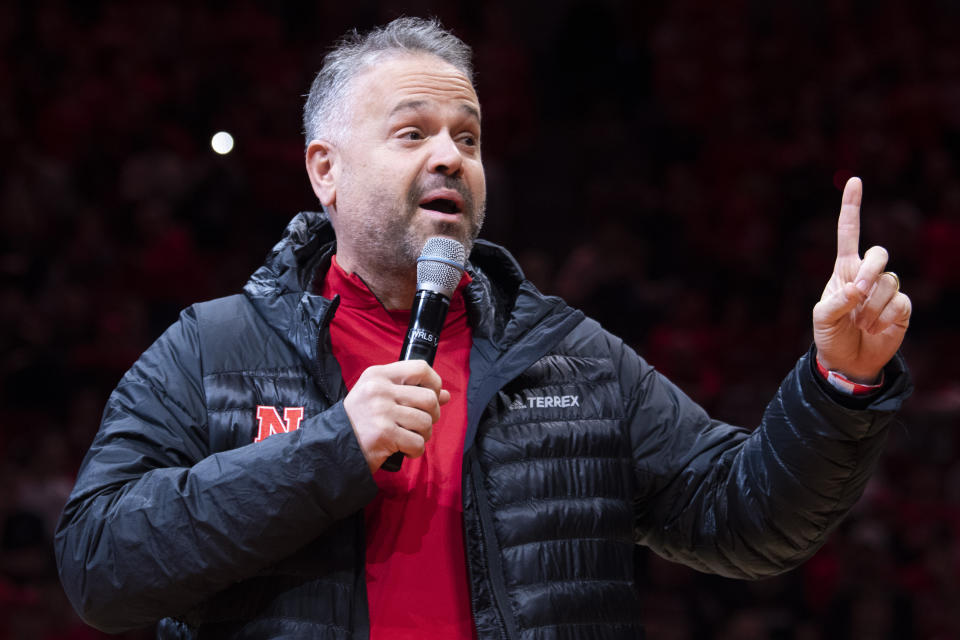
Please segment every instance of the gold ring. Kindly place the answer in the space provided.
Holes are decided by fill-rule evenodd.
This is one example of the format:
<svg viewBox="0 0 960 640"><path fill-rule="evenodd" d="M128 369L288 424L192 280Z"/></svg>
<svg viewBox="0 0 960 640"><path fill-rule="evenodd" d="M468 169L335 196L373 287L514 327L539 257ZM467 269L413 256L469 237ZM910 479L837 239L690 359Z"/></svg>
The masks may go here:
<svg viewBox="0 0 960 640"><path fill-rule="evenodd" d="M895 272L891 271L885 271L880 275L887 275L892 276L895 281L896 291L899 292L900 290L900 278Z"/></svg>

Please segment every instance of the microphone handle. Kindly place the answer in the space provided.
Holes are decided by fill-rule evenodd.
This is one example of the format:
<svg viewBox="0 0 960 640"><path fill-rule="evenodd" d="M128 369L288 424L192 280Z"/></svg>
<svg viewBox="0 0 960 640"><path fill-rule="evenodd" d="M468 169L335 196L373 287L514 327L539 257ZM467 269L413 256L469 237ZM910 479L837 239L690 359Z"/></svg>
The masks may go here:
<svg viewBox="0 0 960 640"><path fill-rule="evenodd" d="M449 305L449 298L437 292L428 290L418 290L412 308L407 332L398 361L411 360L423 360L432 366L438 346L439 340ZM404 456L403 452L395 452L380 467L387 471L395 472L401 469Z"/></svg>

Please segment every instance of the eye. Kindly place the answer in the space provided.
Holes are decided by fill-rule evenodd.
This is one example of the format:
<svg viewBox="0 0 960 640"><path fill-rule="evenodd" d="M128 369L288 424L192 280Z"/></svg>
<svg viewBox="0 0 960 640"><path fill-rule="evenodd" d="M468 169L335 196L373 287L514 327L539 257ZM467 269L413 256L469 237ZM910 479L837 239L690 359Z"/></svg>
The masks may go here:
<svg viewBox="0 0 960 640"><path fill-rule="evenodd" d="M419 130L413 129L409 129L399 133L399 137L404 140L417 141L425 139L423 135Z"/></svg>
<svg viewBox="0 0 960 640"><path fill-rule="evenodd" d="M470 133L466 133L461 135L458 139L460 143L466 146L473 147L478 146L478 137Z"/></svg>

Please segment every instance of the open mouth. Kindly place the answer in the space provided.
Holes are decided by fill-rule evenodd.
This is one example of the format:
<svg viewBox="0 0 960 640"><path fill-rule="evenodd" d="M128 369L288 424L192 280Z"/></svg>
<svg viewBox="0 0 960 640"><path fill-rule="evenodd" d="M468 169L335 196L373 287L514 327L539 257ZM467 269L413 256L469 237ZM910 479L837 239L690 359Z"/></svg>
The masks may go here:
<svg viewBox="0 0 960 640"><path fill-rule="evenodd" d="M421 208L435 211L447 214L454 214L461 213L461 208L456 202L450 199L442 198L437 198L419 204Z"/></svg>

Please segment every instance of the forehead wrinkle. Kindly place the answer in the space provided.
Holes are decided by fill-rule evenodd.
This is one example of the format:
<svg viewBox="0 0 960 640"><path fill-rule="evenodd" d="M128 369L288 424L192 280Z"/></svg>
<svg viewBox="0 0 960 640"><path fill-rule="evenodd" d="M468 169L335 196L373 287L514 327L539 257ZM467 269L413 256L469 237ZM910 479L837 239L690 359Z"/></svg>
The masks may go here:
<svg viewBox="0 0 960 640"><path fill-rule="evenodd" d="M469 83L459 87L440 86L432 85L428 82L414 81L402 84L399 83L391 89L399 94L426 95L440 99L456 99L471 103L477 102L476 95ZM417 98L409 98L414 101Z"/></svg>
<svg viewBox="0 0 960 640"><path fill-rule="evenodd" d="M391 82L395 90L402 92L408 91L441 94L450 94L457 95L466 100L473 102L477 102L477 96L474 88L470 81L458 71L451 67L449 71L432 71L420 69L413 70L405 69L387 78L387 82Z"/></svg>
<svg viewBox="0 0 960 640"><path fill-rule="evenodd" d="M392 108L388 115L391 117L400 112L407 111L419 111L429 106L426 100L416 98L402 101ZM475 118L478 122L481 120L479 110L472 105L466 103L459 105L459 110L466 116Z"/></svg>
<svg viewBox="0 0 960 640"><path fill-rule="evenodd" d="M453 68L448 72L435 72L419 69L414 71L410 70L405 70L395 75L394 80L397 84L398 88L403 89L418 85L424 82L432 82L455 85L454 90L462 90L470 94L474 94L474 88L467 78Z"/></svg>
<svg viewBox="0 0 960 640"><path fill-rule="evenodd" d="M406 55L385 60L377 66L369 67L354 78L349 87L350 99L355 108L351 110L352 119L358 117L362 111L371 114L378 111L383 116L391 117L395 114L414 107L413 103L423 103L415 107L423 109L434 99L440 103L451 102L462 113L480 122L480 104L473 86L467 77L456 68L438 59L435 64L425 67L421 63L425 58ZM389 105L396 100L394 107Z"/></svg>
<svg viewBox="0 0 960 640"><path fill-rule="evenodd" d="M392 83L397 90L405 90L421 86L424 82L455 85L443 89L451 92L460 91L474 100L477 100L475 89L470 80L457 68L443 60L430 55L404 54L390 56L370 62L353 78L351 85L359 81L363 83L370 81L371 76L382 74L391 67L395 69L381 81L387 83ZM432 59L434 63L427 68L416 63ZM410 65L417 65L411 70Z"/></svg>

